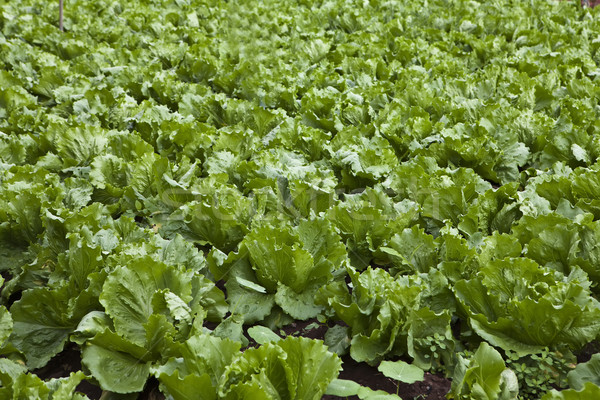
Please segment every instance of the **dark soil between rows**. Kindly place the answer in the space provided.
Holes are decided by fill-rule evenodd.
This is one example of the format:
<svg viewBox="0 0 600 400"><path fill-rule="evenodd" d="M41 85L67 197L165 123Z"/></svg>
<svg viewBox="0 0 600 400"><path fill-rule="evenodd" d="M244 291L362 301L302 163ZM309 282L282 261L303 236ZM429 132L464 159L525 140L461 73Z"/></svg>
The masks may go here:
<svg viewBox="0 0 600 400"><path fill-rule="evenodd" d="M343 358L343 370L338 378L351 380L375 390L381 390L391 393L396 393L404 400L411 400L415 399L424 400L445 400L451 384L449 380L440 375L425 373L425 378L423 381L410 384L395 381L386 377L375 368L365 363L357 363L347 356ZM340 399L336 396L325 395L322 400L329 400ZM353 400L358 399L357 395L347 398Z"/></svg>

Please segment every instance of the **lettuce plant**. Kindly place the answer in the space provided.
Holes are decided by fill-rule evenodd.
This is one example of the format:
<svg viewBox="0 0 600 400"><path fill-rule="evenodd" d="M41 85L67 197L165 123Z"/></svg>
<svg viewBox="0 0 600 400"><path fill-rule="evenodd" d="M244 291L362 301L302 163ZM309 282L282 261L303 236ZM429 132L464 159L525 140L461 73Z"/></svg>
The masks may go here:
<svg viewBox="0 0 600 400"><path fill-rule="evenodd" d="M347 260L346 250L339 236L327 221L315 219L301 220L296 227L284 222L278 226L269 222L257 223L240 244L238 251L227 255L213 250L209 264L212 272L217 279L227 278L226 286L230 303L233 311L242 315L247 323L261 320L270 315L274 306L279 307L286 314L297 319L307 319L317 316L323 308L315 303L315 294L322 287L344 273Z"/></svg>
<svg viewBox="0 0 600 400"><path fill-rule="evenodd" d="M474 278L457 282L453 289L457 299L475 332L490 343L501 348L525 354L540 352L544 347L555 348L561 344L576 350L597 337L599 332L600 303L589 294L590 283L585 273L579 268L574 268L570 274L566 276L548 268L542 267L530 259L520 258L507 258L493 261L482 267Z"/></svg>

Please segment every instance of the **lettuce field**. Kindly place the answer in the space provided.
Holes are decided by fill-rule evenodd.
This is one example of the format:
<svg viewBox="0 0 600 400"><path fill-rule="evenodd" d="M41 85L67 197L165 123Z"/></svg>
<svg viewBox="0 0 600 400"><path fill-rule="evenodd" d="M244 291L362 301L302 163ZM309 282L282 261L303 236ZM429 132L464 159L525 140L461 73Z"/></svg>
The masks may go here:
<svg viewBox="0 0 600 400"><path fill-rule="evenodd" d="M59 28L59 1L0 0L0 399L102 400L163 399L185 400L246 399L310 400L345 398L359 399L600 400L600 11L569 1L539 0L65 0L63 33Z"/></svg>

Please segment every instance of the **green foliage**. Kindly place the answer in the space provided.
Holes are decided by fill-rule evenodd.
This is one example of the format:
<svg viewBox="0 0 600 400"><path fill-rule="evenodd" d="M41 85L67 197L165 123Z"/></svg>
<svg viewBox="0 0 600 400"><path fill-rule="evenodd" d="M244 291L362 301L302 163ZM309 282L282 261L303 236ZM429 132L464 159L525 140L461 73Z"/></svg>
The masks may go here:
<svg viewBox="0 0 600 400"><path fill-rule="evenodd" d="M569 374L576 362L575 358L572 354L544 349L539 353L523 356L507 350L505 360L508 367L516 374L519 384L519 399L537 399L546 392L554 388L565 388L567 385L567 374Z"/></svg>
<svg viewBox="0 0 600 400"><path fill-rule="evenodd" d="M178 399L258 398L317 399L325 392L368 399L398 397L336 379L343 353L407 380L403 356L417 370L439 372L453 378L452 397L486 399L597 397L597 356L573 368L571 355L600 337L600 146L597 9L581 8L576 2L436 0L411 2L369 0L260 0L70 1L60 33L55 3L41 0L0 1L0 398L82 399L75 391L84 373L45 382L30 372L50 364L67 345L80 349L86 379L117 396L136 396L154 375L165 395ZM294 321L314 319L329 326L324 343L304 338L281 338L275 332Z"/></svg>
<svg viewBox="0 0 600 400"><path fill-rule="evenodd" d="M360 385L354 381L342 379L334 379L327 388L326 394L342 397L352 396L356 395L359 399L366 400L397 400L401 398L394 394L390 394L380 390L373 390L368 387Z"/></svg>
<svg viewBox="0 0 600 400"><path fill-rule="evenodd" d="M424 379L424 372L419 368L413 365L408 364L402 361L397 361L393 362L387 361L382 361L378 368L378 370L388 377L396 380L410 384Z"/></svg>
<svg viewBox="0 0 600 400"><path fill-rule="evenodd" d="M452 386L450 398L459 399L475 399L482 400L486 399L511 400L516 400L519 389L517 379L514 373L511 369L506 368L504 361L500 353L483 341L474 353L467 358L459 355L459 360L453 374Z"/></svg>
<svg viewBox="0 0 600 400"><path fill-rule="evenodd" d="M542 400L574 400L594 398L600 394L600 387L592 382L586 382L584 387L580 390L571 389L560 391L553 390L549 392L542 397Z"/></svg>
<svg viewBox="0 0 600 400"><path fill-rule="evenodd" d="M13 325L12 317L8 310L4 306L0 306L0 349L4 344L4 343L9 337L12 331ZM0 287L4 284L4 279L0 276Z"/></svg>
<svg viewBox="0 0 600 400"><path fill-rule="evenodd" d="M315 303L315 294L320 287L330 282L342 272L347 258L346 251L339 237L326 220L309 219L300 221L296 226L285 224L279 226L266 222L258 222L240 244L239 249L236 253L230 253L226 258L221 252L213 252L209 264L214 275L220 278L226 278L230 301L234 306L234 310L244 316L246 323L264 319L270 314L274 305L278 306L286 313L296 319L308 319L319 314L321 307ZM247 300L254 297L254 303Z"/></svg>
<svg viewBox="0 0 600 400"><path fill-rule="evenodd" d="M80 371L71 374L67 377L54 379L48 381L44 381L37 376L33 374L25 372L25 368L7 359L0 359L0 377L2 384L0 388L0 395L4 398L16 399L17 398L32 398L44 400L88 400L88 397L75 392L76 387L85 377L84 373Z"/></svg>
<svg viewBox="0 0 600 400"><path fill-rule="evenodd" d="M597 337L600 325L597 324L600 311L597 301L588 294L590 284L584 272L577 268L567 276L547 268L541 267L532 260L525 258L506 258L501 260L496 260L481 268L477 276L472 279L458 281L454 287L455 293L474 330L481 336L496 346L522 354L535 353L545 347L555 348L564 345L575 350ZM535 330L528 329L535 325Z"/></svg>
<svg viewBox="0 0 600 400"><path fill-rule="evenodd" d="M570 387L576 390L582 390L586 383L591 382L600 387L600 374L598 374L600 367L600 354L597 353L592 355L590 360L584 363L579 364L567 374L568 383Z"/></svg>

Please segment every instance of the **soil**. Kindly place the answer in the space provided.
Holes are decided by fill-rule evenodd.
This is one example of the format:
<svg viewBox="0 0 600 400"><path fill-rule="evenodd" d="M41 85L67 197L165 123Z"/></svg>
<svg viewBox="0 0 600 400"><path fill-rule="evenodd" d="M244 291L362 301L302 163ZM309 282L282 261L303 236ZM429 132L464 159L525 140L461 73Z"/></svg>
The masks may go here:
<svg viewBox="0 0 600 400"><path fill-rule="evenodd" d="M441 375L426 373L424 381L411 384L399 383L386 377L375 368L363 363L358 363L347 355L342 357L343 369L338 378L343 379L349 379L375 390L381 390L391 393L397 393L402 399L407 400L417 399L422 400L443 400L450 389L450 381ZM72 344L56 356L45 367L32 371L44 380L55 378L67 377L72 372L81 371L81 354L76 345ZM323 339L328 328L326 324L319 323L315 318L311 320L295 322L282 328L286 335L302 336L314 339ZM166 397L159 392L158 382L155 378L150 378L143 392L138 396L138 400L162 400ZM90 400L99 400L103 394L102 389L93 383L86 381L82 381L76 390L88 396ZM330 400L341 399L337 396L325 395L322 400ZM357 395L348 399L358 399Z"/></svg>
<svg viewBox="0 0 600 400"><path fill-rule="evenodd" d="M600 342L596 340L589 343L582 348L576 356L577 356L577 363L583 363L588 362L591 358L591 356L597 353L600 353Z"/></svg>
<svg viewBox="0 0 600 400"><path fill-rule="evenodd" d="M348 356L342 358L344 370L340 373L339 378L351 380L375 390L381 390L391 393L396 393L404 400L446 400L446 395L450 389L451 382L442 375L426 373L423 381L410 384L395 381L386 377L375 368L365 363L358 363ZM321 399L326 400L335 400L340 398L336 396L326 395ZM351 400L359 400L357 396L347 397Z"/></svg>
<svg viewBox="0 0 600 400"><path fill-rule="evenodd" d="M324 336L328 329L328 325L319 323L317 319L313 318L305 321L297 321L283 327L282 330L285 332L286 336L301 336L306 337L311 339L315 339L324 340Z"/></svg>

